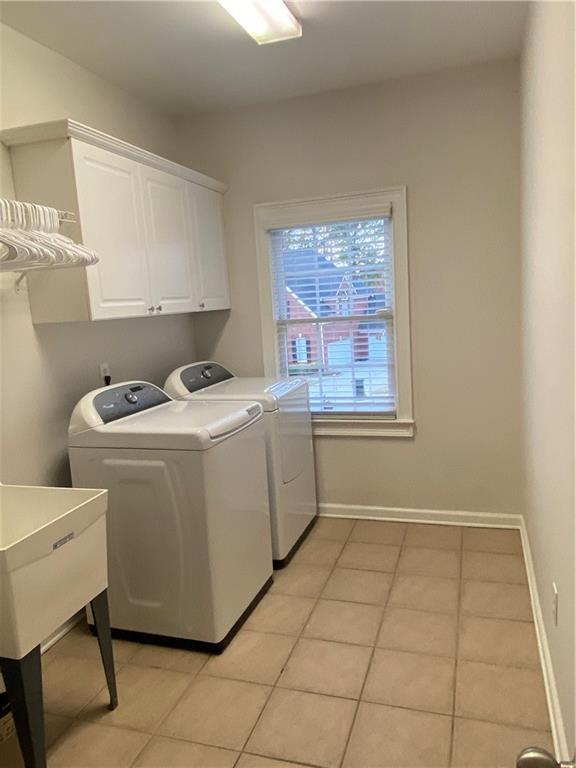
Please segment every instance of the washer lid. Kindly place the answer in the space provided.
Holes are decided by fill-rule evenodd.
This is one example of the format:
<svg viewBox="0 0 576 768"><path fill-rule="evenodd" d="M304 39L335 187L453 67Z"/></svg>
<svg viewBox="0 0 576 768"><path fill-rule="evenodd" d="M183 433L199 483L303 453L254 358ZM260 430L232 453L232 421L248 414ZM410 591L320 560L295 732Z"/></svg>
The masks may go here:
<svg viewBox="0 0 576 768"><path fill-rule="evenodd" d="M176 399L229 400L257 400L267 412L278 410L280 399L300 387L306 387L305 379L296 377L288 379L261 377L235 377L216 363L204 362L180 367L171 373L164 385L165 391L172 397ZM202 375L207 369L211 376L208 380ZM223 370L227 375L224 379Z"/></svg>
<svg viewBox="0 0 576 768"><path fill-rule="evenodd" d="M263 408L256 402L227 402L173 401L159 388L140 382L129 382L118 386L105 388L88 394L76 406L69 426L69 447L96 447L158 449L203 450L210 447L261 418ZM110 417L106 422L100 414L103 410L102 403L109 404L126 398L135 384L154 389L143 396L141 389L136 392L142 399L132 405L136 409L132 414ZM105 392L106 398L100 397Z"/></svg>

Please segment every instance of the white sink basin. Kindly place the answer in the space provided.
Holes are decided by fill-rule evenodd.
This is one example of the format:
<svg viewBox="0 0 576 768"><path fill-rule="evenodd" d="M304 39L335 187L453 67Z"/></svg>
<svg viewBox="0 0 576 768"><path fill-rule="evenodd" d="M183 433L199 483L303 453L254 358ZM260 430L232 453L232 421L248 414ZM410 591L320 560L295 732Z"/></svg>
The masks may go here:
<svg viewBox="0 0 576 768"><path fill-rule="evenodd" d="M96 490L0 485L0 656L17 659L25 655L107 587L106 522L107 490Z"/></svg>

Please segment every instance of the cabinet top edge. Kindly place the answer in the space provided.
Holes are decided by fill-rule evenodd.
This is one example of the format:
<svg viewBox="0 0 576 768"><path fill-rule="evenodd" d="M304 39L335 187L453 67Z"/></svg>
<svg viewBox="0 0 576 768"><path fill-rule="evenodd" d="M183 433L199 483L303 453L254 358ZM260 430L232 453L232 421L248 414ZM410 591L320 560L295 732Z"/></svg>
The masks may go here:
<svg viewBox="0 0 576 768"><path fill-rule="evenodd" d="M76 121L69 118L65 119L10 128L0 131L0 141L8 147L61 139L76 139L96 146L175 175L199 185L223 194L227 189L227 185L222 182L182 165Z"/></svg>

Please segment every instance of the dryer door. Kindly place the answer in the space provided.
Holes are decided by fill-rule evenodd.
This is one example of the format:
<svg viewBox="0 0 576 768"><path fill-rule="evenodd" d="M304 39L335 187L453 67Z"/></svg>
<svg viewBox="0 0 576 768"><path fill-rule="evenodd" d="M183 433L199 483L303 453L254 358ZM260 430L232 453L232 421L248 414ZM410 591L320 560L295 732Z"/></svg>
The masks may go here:
<svg viewBox="0 0 576 768"><path fill-rule="evenodd" d="M312 427L309 406L308 389L306 385L302 385L284 394L278 401L279 407L278 416L282 461L282 479L284 484L290 483L301 474L313 460Z"/></svg>

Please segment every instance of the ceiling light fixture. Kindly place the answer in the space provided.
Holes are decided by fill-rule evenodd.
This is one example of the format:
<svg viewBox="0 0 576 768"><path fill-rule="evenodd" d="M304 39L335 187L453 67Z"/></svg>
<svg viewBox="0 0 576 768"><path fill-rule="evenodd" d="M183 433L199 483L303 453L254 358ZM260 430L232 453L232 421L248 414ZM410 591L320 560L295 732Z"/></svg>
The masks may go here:
<svg viewBox="0 0 576 768"><path fill-rule="evenodd" d="M218 0L221 5L246 31L260 45L278 42L302 36L302 28L300 23L293 15L283 0Z"/></svg>

